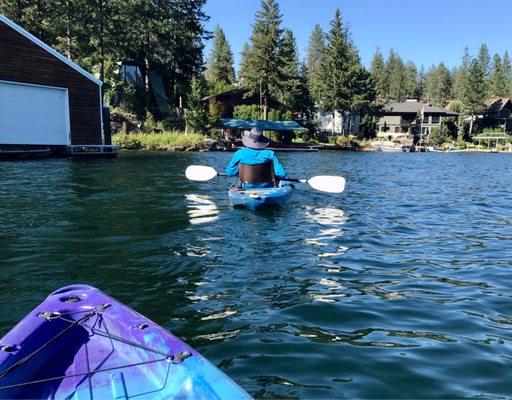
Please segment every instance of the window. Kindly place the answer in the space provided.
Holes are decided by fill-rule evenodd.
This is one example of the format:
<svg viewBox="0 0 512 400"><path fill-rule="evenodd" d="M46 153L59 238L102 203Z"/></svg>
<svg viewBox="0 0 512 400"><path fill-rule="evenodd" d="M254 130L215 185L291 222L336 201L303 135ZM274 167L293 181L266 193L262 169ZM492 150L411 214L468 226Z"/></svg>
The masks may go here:
<svg viewBox="0 0 512 400"><path fill-rule="evenodd" d="M429 121L429 117L428 115L424 115L423 118L423 123L428 123Z"/></svg>
<svg viewBox="0 0 512 400"><path fill-rule="evenodd" d="M433 115L432 118L432 124L439 124L440 120L440 116L438 115Z"/></svg>
<svg viewBox="0 0 512 400"><path fill-rule="evenodd" d="M400 127L395 127L394 132L396 133L400 133Z"/></svg>

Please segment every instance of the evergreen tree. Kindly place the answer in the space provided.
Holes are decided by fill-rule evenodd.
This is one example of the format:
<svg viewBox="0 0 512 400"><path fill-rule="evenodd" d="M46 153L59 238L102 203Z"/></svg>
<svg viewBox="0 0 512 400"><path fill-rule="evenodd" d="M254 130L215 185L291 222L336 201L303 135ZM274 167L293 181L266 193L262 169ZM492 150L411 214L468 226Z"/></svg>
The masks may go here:
<svg viewBox="0 0 512 400"><path fill-rule="evenodd" d="M202 100L207 93L207 88L206 81L203 75L201 74L193 77L191 83L190 92L187 101L187 106L185 110L186 133L195 132L200 133L205 132L208 124L208 115L205 104Z"/></svg>
<svg viewBox="0 0 512 400"><path fill-rule="evenodd" d="M419 84L418 71L416 65L412 61L408 61L405 66L404 73L404 88L406 96L409 97L420 98L422 94Z"/></svg>
<svg viewBox="0 0 512 400"><path fill-rule="evenodd" d="M464 54L461 61L461 65L454 71L453 76L453 94L456 99L462 99L464 95L468 72L472 58L471 58L467 46L464 50Z"/></svg>
<svg viewBox="0 0 512 400"><path fill-rule="evenodd" d="M473 125L475 116L485 108L485 101L487 94L487 88L484 71L479 60L477 59L471 61L468 72L463 99L464 108L468 115L471 115L471 120L469 134L472 135L473 131Z"/></svg>
<svg viewBox="0 0 512 400"><path fill-rule="evenodd" d="M369 125L372 116L375 116L381 109L381 107L376 105L375 101L377 98L377 91L374 79L372 78L372 74L368 71L359 63L353 65L350 75L351 91L351 95L348 133L351 134L352 132L353 119L356 114L364 117L366 125Z"/></svg>
<svg viewBox="0 0 512 400"><path fill-rule="evenodd" d="M334 114L335 110L343 114L351 109L351 78L350 73L355 61L355 57L347 38L347 31L342 22L341 17L341 12L337 8L334 19L331 22L331 28L327 36L326 57L323 64L322 73L324 80L324 95L320 104L322 110Z"/></svg>
<svg viewBox="0 0 512 400"><path fill-rule="evenodd" d="M425 97L424 96L426 81L426 74L424 66L422 65L420 70L418 74L418 87L419 97L421 98Z"/></svg>
<svg viewBox="0 0 512 400"><path fill-rule="evenodd" d="M242 48L242 50L240 54L241 56L240 64L238 74L239 79L239 83L244 86L245 84L244 77L250 74L250 68L249 59L251 51L250 45L246 42L245 42Z"/></svg>
<svg viewBox="0 0 512 400"><path fill-rule="evenodd" d="M283 37L278 55L282 58L281 65L281 77L282 81L278 93L276 93L278 100L288 108L293 110L293 109L299 98L301 89L301 84L299 74L299 64L298 53L295 39L291 30L285 29L283 32Z"/></svg>
<svg viewBox="0 0 512 400"><path fill-rule="evenodd" d="M322 64L325 58L325 34L318 23L316 24L311 34L311 35L307 52L307 75L309 88L312 98L316 104L320 104L322 101L323 89L324 87L322 74L323 70Z"/></svg>
<svg viewBox="0 0 512 400"><path fill-rule="evenodd" d="M488 76L490 72L490 63L491 59L488 48L486 44L482 44L479 49L478 55L477 56L477 60L484 74L484 76Z"/></svg>
<svg viewBox="0 0 512 400"><path fill-rule="evenodd" d="M507 95L507 78L503 63L501 58L499 54L495 54L493 58L490 79L490 90L489 94L491 98L496 96L503 97Z"/></svg>
<svg viewBox="0 0 512 400"><path fill-rule="evenodd" d="M251 37L251 44L250 49L244 64L244 68L240 72L240 76L243 80L245 86L253 93L260 93L263 103L263 118L267 119L268 103L271 93L279 93L281 89L282 78L283 60L280 53L283 31L281 27L282 17L277 0L262 0L261 9L256 14Z"/></svg>
<svg viewBox="0 0 512 400"><path fill-rule="evenodd" d="M296 111L303 113L307 120L311 120L315 109L315 103L311 95L308 80L309 73L306 64L303 62L301 62L299 67L298 82L297 92L298 94L294 101L293 108Z"/></svg>
<svg viewBox="0 0 512 400"><path fill-rule="evenodd" d="M392 49L389 54L386 64L386 74L388 82L388 99L397 102L401 102L405 100L406 96L405 88L404 83L405 71L405 67L403 61L399 55Z"/></svg>
<svg viewBox="0 0 512 400"><path fill-rule="evenodd" d="M452 84L450 72L443 62L436 66L432 66L426 74L424 98L428 101L439 106L444 107L451 97L451 88Z"/></svg>
<svg viewBox="0 0 512 400"><path fill-rule="evenodd" d="M491 96L491 84L490 79L491 63L491 59L490 54L488 48L486 44L482 44L479 49L478 54L476 58L478 64L481 69L484 76L484 81L486 93L487 97Z"/></svg>
<svg viewBox="0 0 512 400"><path fill-rule="evenodd" d="M382 54L378 48L372 60L371 67L371 74L375 83L378 99L386 100L388 96L388 82L386 74L386 68L384 58Z"/></svg>
<svg viewBox="0 0 512 400"><path fill-rule="evenodd" d="M503 71L507 83L505 92L507 97L512 97L512 67L510 58L508 54L508 52L505 52L503 57L502 64Z"/></svg>
<svg viewBox="0 0 512 400"><path fill-rule="evenodd" d="M210 33L205 29L204 25L210 18L202 11L206 0L175 0L171 2L157 2L168 4L168 13L164 23L166 29L163 32L157 28L154 32L158 33L158 55L156 59L157 67L164 71L172 99L176 102L180 96L185 96L189 88L192 77L203 71L203 50L204 46L203 39L210 39Z"/></svg>
<svg viewBox="0 0 512 400"><path fill-rule="evenodd" d="M213 84L220 84L226 86L228 86L235 81L235 73L233 64L233 55L230 46L226 39L224 32L221 27L217 25L214 32L213 47L209 56L207 66L207 73L206 75L209 82Z"/></svg>

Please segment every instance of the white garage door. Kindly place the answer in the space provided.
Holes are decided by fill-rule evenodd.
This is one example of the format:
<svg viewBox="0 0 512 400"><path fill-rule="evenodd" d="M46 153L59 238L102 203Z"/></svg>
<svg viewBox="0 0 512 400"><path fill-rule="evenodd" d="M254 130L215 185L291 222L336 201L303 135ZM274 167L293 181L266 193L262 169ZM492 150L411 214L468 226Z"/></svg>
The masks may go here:
<svg viewBox="0 0 512 400"><path fill-rule="evenodd" d="M69 112L68 94L66 89L32 85L0 81L0 144L62 145L70 145L70 135Z"/></svg>

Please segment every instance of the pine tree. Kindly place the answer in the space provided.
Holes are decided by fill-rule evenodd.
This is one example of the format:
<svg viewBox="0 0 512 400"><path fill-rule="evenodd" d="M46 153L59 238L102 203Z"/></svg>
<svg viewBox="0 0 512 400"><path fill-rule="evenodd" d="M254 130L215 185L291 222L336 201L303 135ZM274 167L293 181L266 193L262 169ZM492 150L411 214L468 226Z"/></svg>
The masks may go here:
<svg viewBox="0 0 512 400"><path fill-rule="evenodd" d="M499 54L495 54L493 58L490 79L490 97L503 97L507 95L507 78L503 63L501 58Z"/></svg>
<svg viewBox="0 0 512 400"><path fill-rule="evenodd" d="M209 82L214 85L217 84L228 86L235 81L235 73L233 64L233 55L230 46L226 39L224 32L221 27L217 25L214 32L213 47L209 56L207 66L207 73L206 75Z"/></svg>
<svg viewBox="0 0 512 400"><path fill-rule="evenodd" d="M202 100L207 93L207 88L206 81L203 75L201 74L193 77L191 83L189 95L187 101L187 106L185 110L186 132L195 132L200 133L205 132L208 124L208 115L205 104Z"/></svg>
<svg viewBox="0 0 512 400"><path fill-rule="evenodd" d="M491 96L491 84L490 79L491 63L491 59L490 54L488 48L486 44L482 44L479 49L478 55L477 55L476 59L480 68L481 68L484 75L484 82L486 94L487 98Z"/></svg>
<svg viewBox="0 0 512 400"><path fill-rule="evenodd" d="M506 53L505 51L502 62L502 66L506 81L507 81L506 90L506 96L511 97L512 97L512 67L510 58L507 51Z"/></svg>
<svg viewBox="0 0 512 400"><path fill-rule="evenodd" d="M427 101L439 106L444 107L451 97L451 93L452 81L450 72L443 62L436 66L432 66L427 73L425 84L425 91L424 96Z"/></svg>
<svg viewBox="0 0 512 400"><path fill-rule="evenodd" d="M350 80L351 84L351 92L349 130L348 128L349 133L353 133L351 128L352 126L352 118L356 115L364 116L367 126L372 118L371 117L375 115L380 111L380 106L375 105L375 101L377 98L377 92L376 85L371 73L364 68L359 62L352 67Z"/></svg>
<svg viewBox="0 0 512 400"><path fill-rule="evenodd" d="M341 17L341 12L337 8L334 19L331 22L331 28L327 36L326 57L323 64L324 92L320 106L323 111L334 113L336 111L343 113L349 111L351 106L350 73L355 58L347 39L347 31L342 22Z"/></svg>
<svg viewBox="0 0 512 400"><path fill-rule="evenodd" d="M418 74L418 88L419 96L420 98L424 98L425 89L426 79L426 74L424 66L422 65Z"/></svg>
<svg viewBox="0 0 512 400"><path fill-rule="evenodd" d="M278 100L288 108L293 110L294 106L298 101L299 96L301 95L300 91L299 64L298 53L295 38L291 30L285 29L283 32L283 37L279 52L279 56L282 59L281 76L282 81L278 93L276 93Z"/></svg>
<svg viewBox="0 0 512 400"><path fill-rule="evenodd" d="M470 129L469 134L472 135L473 129L474 117L484 109L485 105L485 101L487 94L487 88L484 71L482 65L478 59L476 59L471 61L468 72L466 84L463 99L464 108L468 115L471 115Z"/></svg>
<svg viewBox="0 0 512 400"><path fill-rule="evenodd" d="M371 73L376 86L377 95L380 99L385 100L388 98L388 83L386 73L386 68L384 58L382 54L378 48L372 60L371 67Z"/></svg>
<svg viewBox="0 0 512 400"><path fill-rule="evenodd" d="M491 59L488 48L486 44L482 44L479 49L478 55L477 56L477 60L482 70L483 70L484 76L488 76L490 71L490 63Z"/></svg>
<svg viewBox="0 0 512 400"><path fill-rule="evenodd" d="M461 65L454 71L453 76L453 91L455 99L462 99L464 95L468 72L472 58L471 58L467 46L464 50L464 54L461 61Z"/></svg>
<svg viewBox="0 0 512 400"><path fill-rule="evenodd" d="M295 99L294 105L293 106L294 110L303 113L308 120L312 119L315 108L315 103L312 98L309 86L308 79L309 73L306 64L303 62L301 62L299 68L299 75L298 73L299 83L297 89L298 95Z"/></svg>
<svg viewBox="0 0 512 400"><path fill-rule="evenodd" d="M245 81L244 77L249 75L251 72L250 59L251 49L248 43L246 42L243 46L241 53L241 59L238 74L240 80L240 84L244 86L245 86Z"/></svg>
<svg viewBox="0 0 512 400"><path fill-rule="evenodd" d="M399 55L392 49L389 54L386 64L386 73L388 84L388 99L392 101L401 102L405 100L406 96L404 84L405 70L403 61Z"/></svg>
<svg viewBox="0 0 512 400"><path fill-rule="evenodd" d="M282 17L277 0L262 0L261 9L256 14L251 37L251 45L241 76L244 82L244 86L248 88L252 93L260 93L263 101L263 119L267 119L268 105L269 98L271 94L280 92L282 80L281 73L283 66L283 60L279 55L281 44L283 31L281 27Z"/></svg>
<svg viewBox="0 0 512 400"><path fill-rule="evenodd" d="M323 91L324 87L322 73L322 64L325 58L325 34L318 23L316 24L311 34L307 54L307 73L309 89L312 97L315 103L319 105L322 101Z"/></svg>
<svg viewBox="0 0 512 400"><path fill-rule="evenodd" d="M421 97L421 91L419 87L418 71L416 65L412 61L408 61L405 66L404 73L404 87L405 93L407 97L412 97L417 98Z"/></svg>

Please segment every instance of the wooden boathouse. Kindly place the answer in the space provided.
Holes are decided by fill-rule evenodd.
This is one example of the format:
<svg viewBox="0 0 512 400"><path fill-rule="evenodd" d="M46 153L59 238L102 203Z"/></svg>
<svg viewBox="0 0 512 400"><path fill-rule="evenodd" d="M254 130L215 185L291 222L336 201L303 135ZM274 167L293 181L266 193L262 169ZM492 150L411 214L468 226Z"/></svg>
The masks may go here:
<svg viewBox="0 0 512 400"><path fill-rule="evenodd" d="M113 156L117 154L117 147L110 145L110 123L107 116L105 127L103 121L104 111L101 94L102 82L94 76L1 14L0 16L0 153L11 154L19 153L36 154L47 151L55 155L82 155Z"/></svg>

